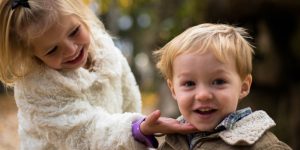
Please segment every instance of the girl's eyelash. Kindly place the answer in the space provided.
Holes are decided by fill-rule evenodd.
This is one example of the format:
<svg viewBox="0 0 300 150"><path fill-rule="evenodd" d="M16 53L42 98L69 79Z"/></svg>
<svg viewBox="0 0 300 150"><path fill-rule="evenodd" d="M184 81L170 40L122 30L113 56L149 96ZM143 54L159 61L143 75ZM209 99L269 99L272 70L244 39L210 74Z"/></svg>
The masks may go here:
<svg viewBox="0 0 300 150"><path fill-rule="evenodd" d="M79 26L74 29L76 30L73 30L69 36L71 37L75 36L78 32L80 28L80 24Z"/></svg>
<svg viewBox="0 0 300 150"><path fill-rule="evenodd" d="M46 55L49 55L55 52L57 48L57 46L54 47L54 48L49 51Z"/></svg>
<svg viewBox="0 0 300 150"><path fill-rule="evenodd" d="M80 25L78 26L71 32L69 36L71 37L75 36L78 32L80 28ZM57 46L54 47L54 48L49 51L46 55L49 55L55 52L57 48Z"/></svg>

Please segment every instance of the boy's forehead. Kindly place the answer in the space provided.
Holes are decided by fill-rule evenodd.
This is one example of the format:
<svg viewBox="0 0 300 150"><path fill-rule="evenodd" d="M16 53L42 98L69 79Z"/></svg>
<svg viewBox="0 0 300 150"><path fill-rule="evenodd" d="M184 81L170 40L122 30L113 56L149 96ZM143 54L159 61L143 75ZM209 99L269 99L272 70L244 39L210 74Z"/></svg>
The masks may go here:
<svg viewBox="0 0 300 150"><path fill-rule="evenodd" d="M194 54L190 53L178 55L173 64L173 75L176 75L177 77L182 76L190 75L196 73L202 73L202 75L205 71L207 74L218 74L227 72L228 73L233 72L237 72L234 60L227 61L225 62L221 62L211 51L207 51L203 53ZM199 69L203 71L199 72Z"/></svg>

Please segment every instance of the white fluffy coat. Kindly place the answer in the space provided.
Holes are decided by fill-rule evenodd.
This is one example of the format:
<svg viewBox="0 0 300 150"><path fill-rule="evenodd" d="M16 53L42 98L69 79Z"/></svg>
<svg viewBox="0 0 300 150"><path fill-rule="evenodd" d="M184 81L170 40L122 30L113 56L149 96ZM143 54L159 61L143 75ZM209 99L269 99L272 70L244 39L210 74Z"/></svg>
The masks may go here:
<svg viewBox="0 0 300 150"><path fill-rule="evenodd" d="M45 67L28 75L22 80L17 82L14 87L15 93L15 98L18 108L19 130L21 145L21 149L30 150L40 150L44 149L63 150L123 150L146 149L145 146L135 141L132 136L131 131L131 122L141 117L141 99L139 90L133 75L126 60L119 50L114 45L109 35L95 29L91 31L96 35L97 47L95 51L90 53L92 59L93 71L89 71L83 68L68 72L58 71Z"/></svg>

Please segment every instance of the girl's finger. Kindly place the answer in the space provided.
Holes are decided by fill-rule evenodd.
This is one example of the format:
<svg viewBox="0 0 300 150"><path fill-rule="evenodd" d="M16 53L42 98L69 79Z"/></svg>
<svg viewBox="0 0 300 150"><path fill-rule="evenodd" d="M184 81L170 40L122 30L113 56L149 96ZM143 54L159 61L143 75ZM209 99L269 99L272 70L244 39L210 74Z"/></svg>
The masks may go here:
<svg viewBox="0 0 300 150"><path fill-rule="evenodd" d="M160 116L160 111L158 110L156 110L149 115L147 117L145 121L146 124L151 125L155 124L159 118Z"/></svg>

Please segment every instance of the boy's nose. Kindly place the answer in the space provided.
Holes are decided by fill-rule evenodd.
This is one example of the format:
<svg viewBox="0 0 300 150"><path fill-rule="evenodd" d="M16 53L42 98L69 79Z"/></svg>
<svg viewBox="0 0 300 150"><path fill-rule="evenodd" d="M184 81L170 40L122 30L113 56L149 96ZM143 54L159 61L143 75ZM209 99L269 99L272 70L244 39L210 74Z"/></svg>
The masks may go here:
<svg viewBox="0 0 300 150"><path fill-rule="evenodd" d="M195 95L195 99L201 101L205 101L209 100L213 98L213 96L211 92L208 87L207 87L201 86L203 87L199 87L197 90L197 93Z"/></svg>

